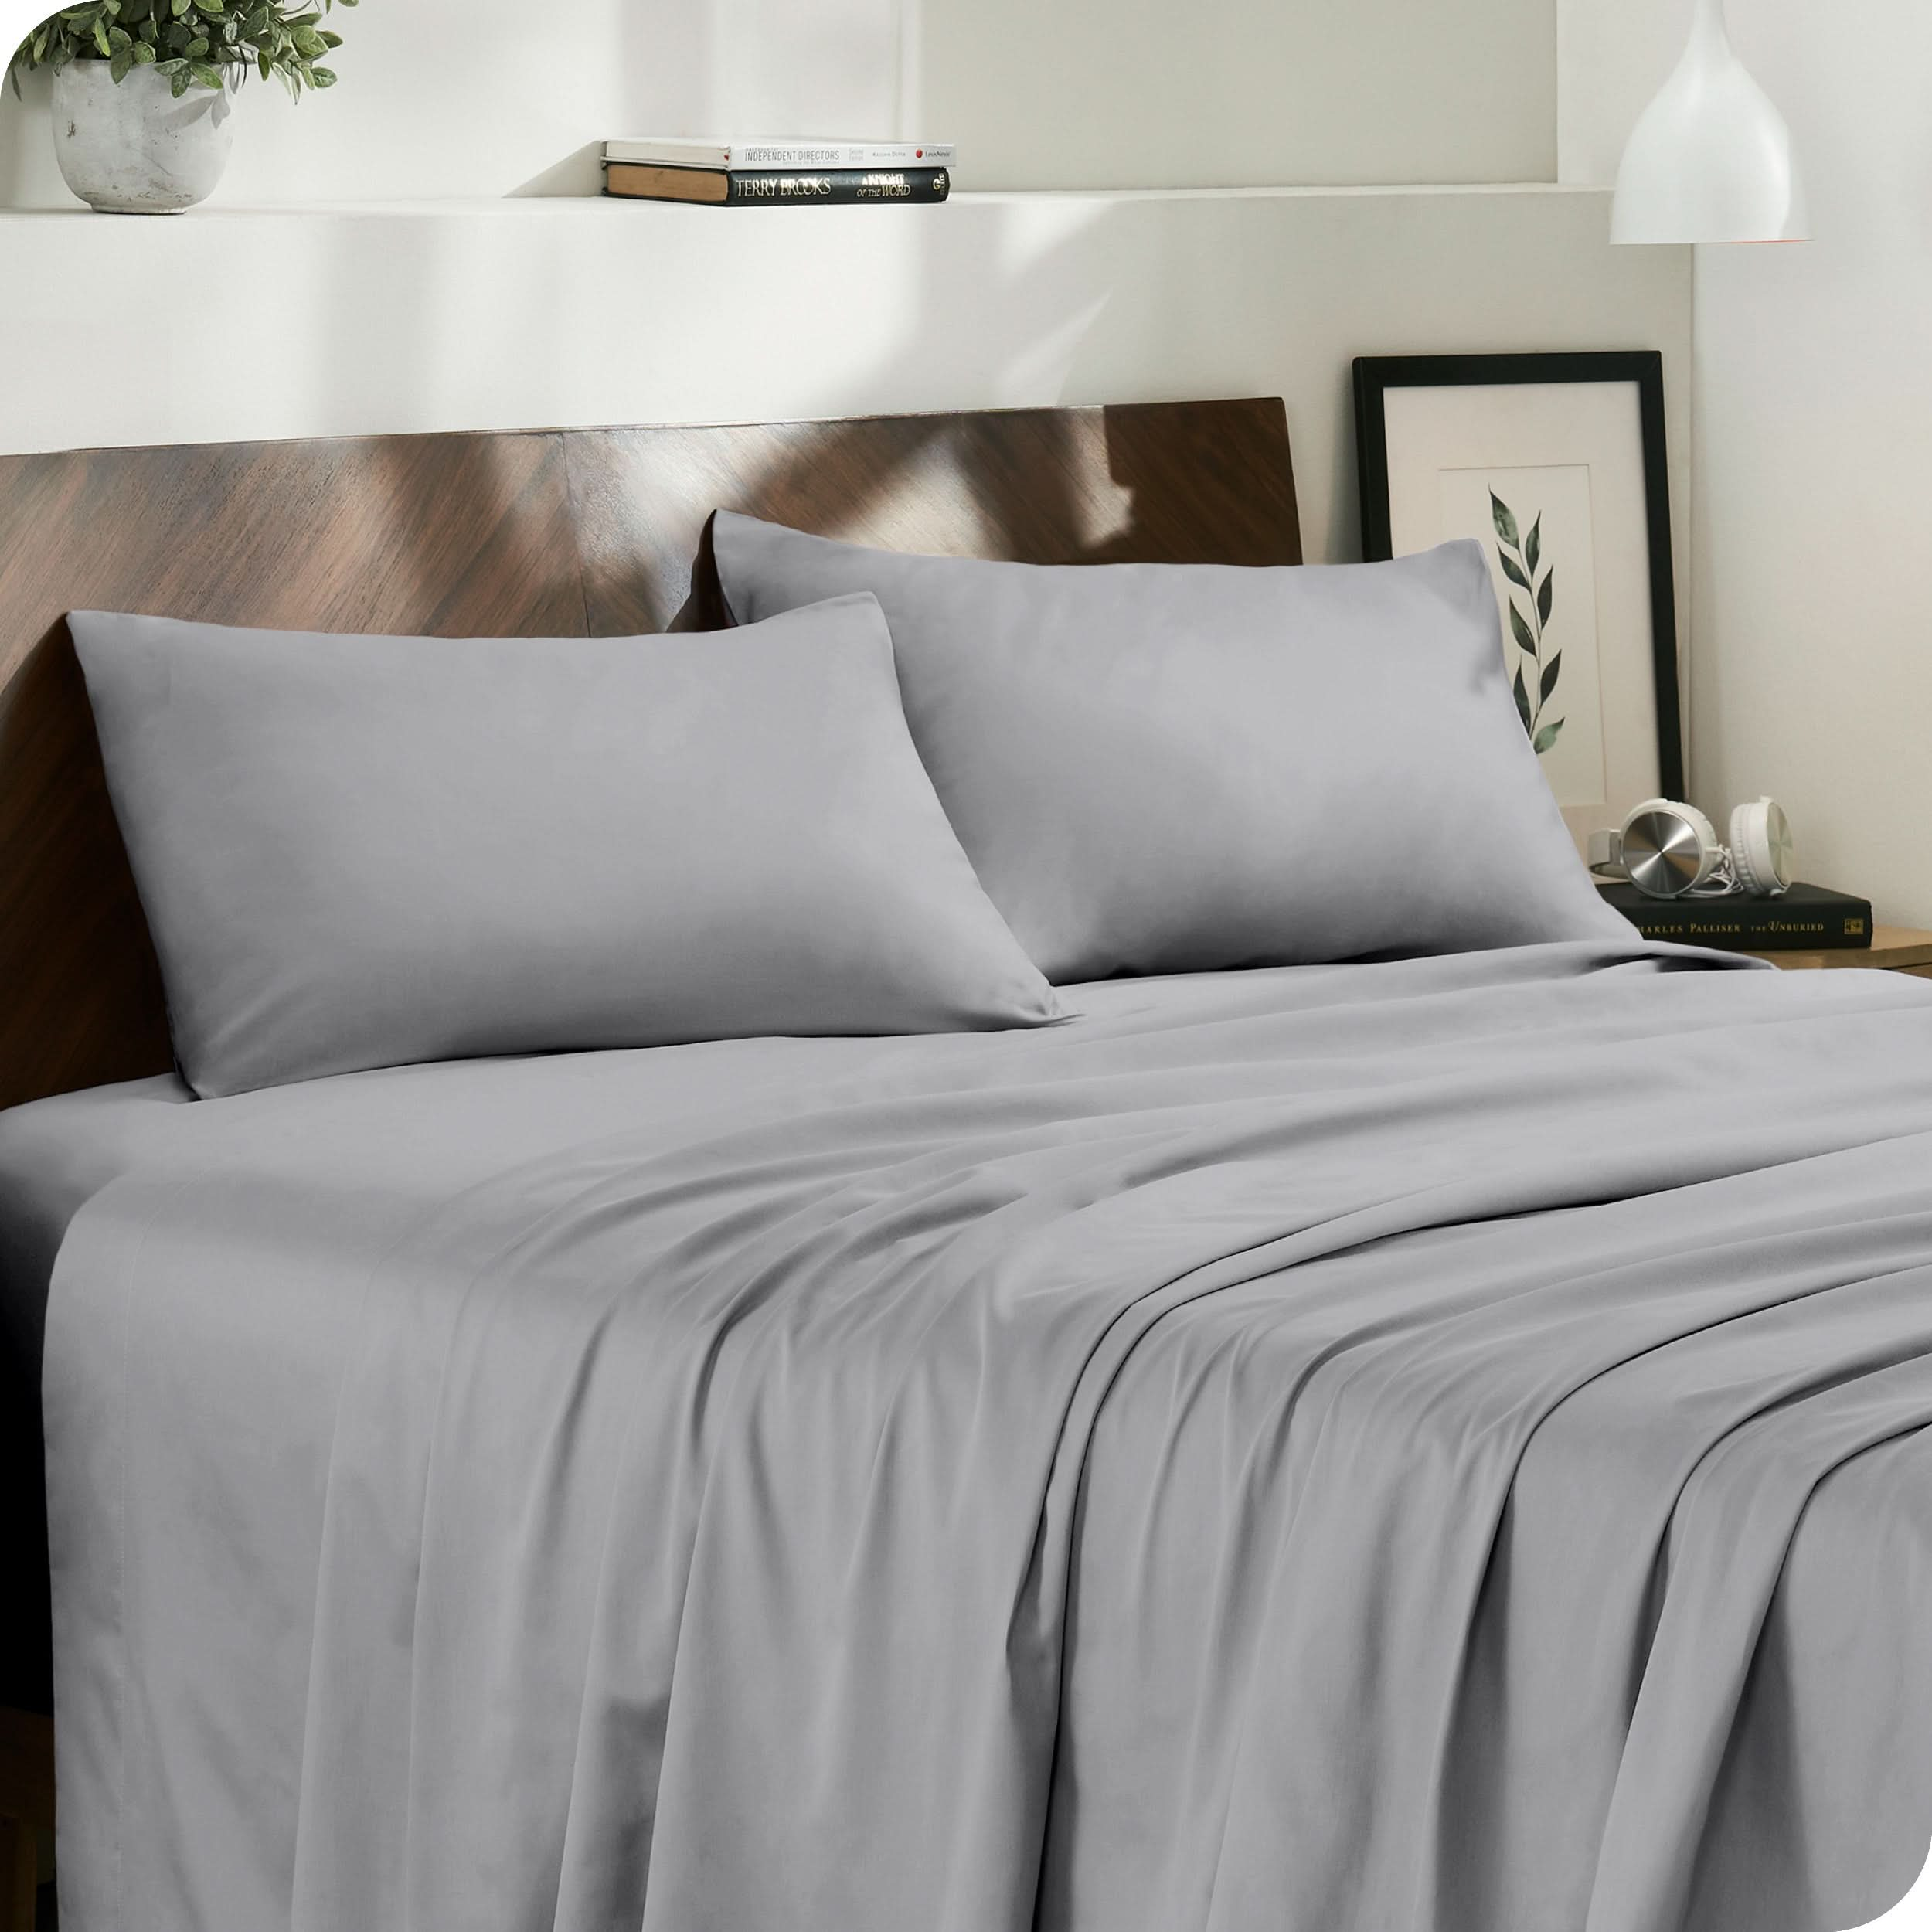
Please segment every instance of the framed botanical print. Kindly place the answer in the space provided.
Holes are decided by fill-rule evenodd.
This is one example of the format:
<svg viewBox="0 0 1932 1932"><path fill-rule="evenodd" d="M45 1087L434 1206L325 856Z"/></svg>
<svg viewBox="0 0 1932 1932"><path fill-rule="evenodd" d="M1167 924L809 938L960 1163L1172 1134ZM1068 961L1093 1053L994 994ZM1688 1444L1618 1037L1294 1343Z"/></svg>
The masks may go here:
<svg viewBox="0 0 1932 1932"><path fill-rule="evenodd" d="M1506 669L1519 715L1579 847L1645 797L1681 797L1684 783L1662 357L1655 352L1359 359L1354 366L1365 556L1375 561L1470 537L1482 545L1497 591Z"/></svg>

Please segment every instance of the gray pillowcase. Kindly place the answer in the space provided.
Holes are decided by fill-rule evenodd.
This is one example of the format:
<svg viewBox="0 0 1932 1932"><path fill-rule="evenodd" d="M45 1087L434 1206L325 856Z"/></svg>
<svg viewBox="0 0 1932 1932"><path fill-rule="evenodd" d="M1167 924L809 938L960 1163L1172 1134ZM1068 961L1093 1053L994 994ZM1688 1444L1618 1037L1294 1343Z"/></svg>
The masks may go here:
<svg viewBox="0 0 1932 1932"><path fill-rule="evenodd" d="M877 594L892 629L906 718L940 797L987 891L1027 951L1053 980L1345 959L1382 951L1444 952L1583 937L1630 937L1591 884L1520 724L1504 675L1498 609L1481 548L1467 542L1390 563L1282 569L1149 565L1042 566L872 551L720 511L714 524L715 556L728 605L740 622L865 588Z"/></svg>
<svg viewBox="0 0 1932 1932"><path fill-rule="evenodd" d="M735 633L606 640L404 640L236 629L147 617L77 612L69 618L98 725L111 791L161 959L180 1068L199 1094L218 1096L357 1069L444 1058L769 1035L883 1034L1039 1025L1063 1010L983 893L920 764L900 711L889 634L874 599L855 594Z"/></svg>

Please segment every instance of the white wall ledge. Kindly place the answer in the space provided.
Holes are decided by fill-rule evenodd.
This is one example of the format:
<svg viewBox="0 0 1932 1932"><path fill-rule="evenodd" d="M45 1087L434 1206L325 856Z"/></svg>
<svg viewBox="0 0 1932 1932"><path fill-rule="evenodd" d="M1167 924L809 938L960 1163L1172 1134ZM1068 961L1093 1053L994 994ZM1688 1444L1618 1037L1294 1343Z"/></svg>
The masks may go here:
<svg viewBox="0 0 1932 1932"><path fill-rule="evenodd" d="M634 218L639 210L659 211L676 219L822 219L831 209L725 209L598 196L526 196L358 199L308 202L226 202L219 199L168 217L98 216L82 205L0 209L0 223L81 216L105 224L179 225L223 219L480 217L532 219L594 214L607 219ZM884 217L900 220L945 219L944 207L1072 206L1087 208L1147 204L1386 200L1605 199L1610 190L1594 185L1535 182L1497 183L1290 185L1189 189L957 191L941 209L866 209L851 211L869 221Z"/></svg>

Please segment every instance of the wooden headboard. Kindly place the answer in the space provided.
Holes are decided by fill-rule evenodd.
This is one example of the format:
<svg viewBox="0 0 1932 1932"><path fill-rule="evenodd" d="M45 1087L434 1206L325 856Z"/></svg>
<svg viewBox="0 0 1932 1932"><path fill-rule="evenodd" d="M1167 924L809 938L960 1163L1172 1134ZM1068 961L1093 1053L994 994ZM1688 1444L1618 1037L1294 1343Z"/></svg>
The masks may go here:
<svg viewBox="0 0 1932 1932"><path fill-rule="evenodd" d="M74 607L124 610L268 627L414 635L611 635L720 625L725 620L702 541L709 512L723 505L821 533L903 549L1036 562L1166 561L1270 565L1301 560L1285 413L1279 400L1259 400L890 417L774 425L475 434L77 452L0 459L0 1105L165 1070L171 1062L158 970L105 791L94 729L63 615Z"/></svg>

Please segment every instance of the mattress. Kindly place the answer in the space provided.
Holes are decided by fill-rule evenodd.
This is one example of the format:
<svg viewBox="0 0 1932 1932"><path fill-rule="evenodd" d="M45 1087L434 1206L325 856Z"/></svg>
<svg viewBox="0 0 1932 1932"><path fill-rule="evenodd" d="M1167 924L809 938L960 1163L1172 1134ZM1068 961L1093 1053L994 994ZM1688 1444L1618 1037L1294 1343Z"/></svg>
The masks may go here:
<svg viewBox="0 0 1932 1932"><path fill-rule="evenodd" d="M1080 988L1080 1019L1043 1033L716 1045L395 1070L193 1107L142 1097L181 1126L40 1161L70 1177L48 1322L47 1423L59 1634L63 1922L82 1932L418 1924L791 1932L1260 1932L1284 1923L1486 1932L1825 1932L1877 1915L1917 1876L1932 1822L1932 987L1880 975L1774 975L1641 948L1574 947Z"/></svg>

